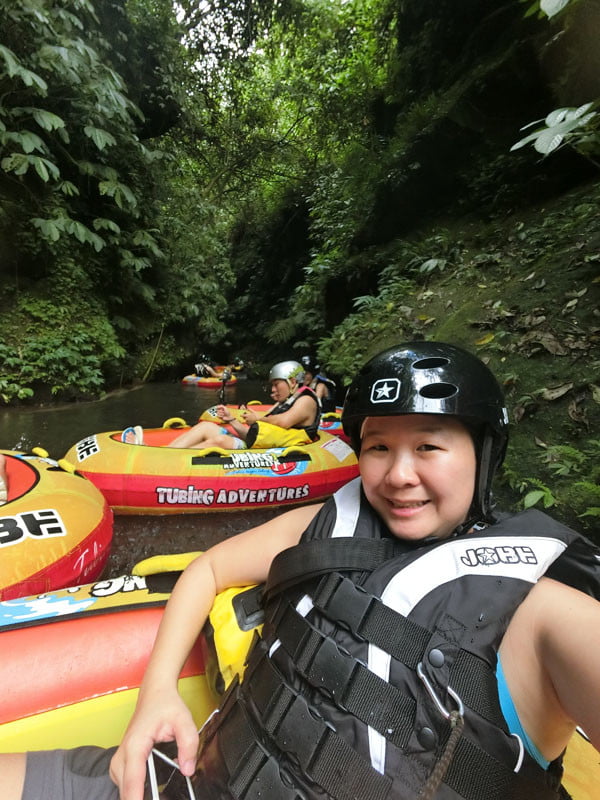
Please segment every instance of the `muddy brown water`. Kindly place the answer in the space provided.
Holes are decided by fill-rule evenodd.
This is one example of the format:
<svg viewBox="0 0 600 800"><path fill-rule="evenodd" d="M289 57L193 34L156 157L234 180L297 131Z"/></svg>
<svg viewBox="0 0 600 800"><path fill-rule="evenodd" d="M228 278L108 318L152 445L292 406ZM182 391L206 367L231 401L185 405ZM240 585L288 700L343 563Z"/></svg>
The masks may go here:
<svg viewBox="0 0 600 800"><path fill-rule="evenodd" d="M113 393L105 399L96 402L80 403L44 408L6 408L0 410L0 448L25 451L41 445L54 458L61 458L73 444L92 433L120 430L130 425L140 424L145 427L158 427L169 417L181 417L192 425L204 409L218 402L217 392L177 383L154 383L131 390ZM115 515L112 550L104 576L111 577L129 572L135 563L148 556L203 550L215 543L268 520L279 513L279 509L260 509L251 511L171 515L165 516ZM252 400L269 401L261 381L241 381L226 390L226 402L241 403Z"/></svg>

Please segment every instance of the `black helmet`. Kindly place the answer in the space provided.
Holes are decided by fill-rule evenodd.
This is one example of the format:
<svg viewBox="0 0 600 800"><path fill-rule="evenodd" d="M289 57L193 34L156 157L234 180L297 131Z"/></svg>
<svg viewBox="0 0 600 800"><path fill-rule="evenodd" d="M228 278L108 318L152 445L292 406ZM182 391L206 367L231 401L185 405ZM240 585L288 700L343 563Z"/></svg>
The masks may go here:
<svg viewBox="0 0 600 800"><path fill-rule="evenodd" d="M313 357L309 355L303 355L300 360L302 364L306 371L310 372L312 375L316 375L319 369L319 365L315 361Z"/></svg>
<svg viewBox="0 0 600 800"><path fill-rule="evenodd" d="M501 388L489 368L475 356L460 347L444 343L419 341L395 346L377 355L364 365L352 382L347 392L342 415L343 428L357 454L360 450L360 434L363 421L369 416L389 416L407 414L427 414L450 415L460 419L467 427L474 438L477 460L476 487L468 521L471 525L477 521L491 518L492 507L491 490L492 480L505 455L508 438L508 417Z"/></svg>

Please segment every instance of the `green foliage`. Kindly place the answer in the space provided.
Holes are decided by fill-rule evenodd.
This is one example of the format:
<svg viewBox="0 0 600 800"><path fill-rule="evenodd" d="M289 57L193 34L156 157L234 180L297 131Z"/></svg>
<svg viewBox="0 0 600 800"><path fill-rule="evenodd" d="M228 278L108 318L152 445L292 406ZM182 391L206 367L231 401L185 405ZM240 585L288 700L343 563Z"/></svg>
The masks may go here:
<svg viewBox="0 0 600 800"><path fill-rule="evenodd" d="M207 328L216 339L225 332L222 316L226 303L223 294L229 280L226 266L216 264L215 252L223 263L226 236L218 225L207 225L207 217L220 215L198 199L196 167L188 161L182 171L174 169L172 141L143 143L142 136L166 132L179 118L187 67L174 10L169 0L119 2L78 0L68 7L45 0L27 0L17 5L0 0L0 236L7 272L6 289L11 302L20 304L34 283L47 280L48 299L64 310L73 297L58 290L65 262L74 263L94 303L96 347L90 334L65 343L55 337L52 315L38 316L40 338L26 324L20 329L18 345L30 361L5 397L24 397L19 387L42 383L45 374L55 394L78 387L87 393L100 388L105 378L124 370L134 379L146 352L166 323L172 326L175 339L185 331L192 337ZM66 370L61 374L54 353L60 353ZM43 300L38 285L35 302Z"/></svg>
<svg viewBox="0 0 600 800"><path fill-rule="evenodd" d="M558 108L547 114L543 120L537 120L520 129L525 130L543 121L543 126L537 128L514 144L510 150L517 150L530 143L538 153L546 156L567 145L572 147L600 167L600 131L598 109L599 99L587 96L587 102L574 106ZM551 20L554 25L559 25L561 29L558 35L554 34L554 41L564 38L571 27L580 28L588 24L584 16L580 14L583 4L581 0L536 0L528 6L526 17L537 13L539 17ZM567 84L578 82L572 78L579 72L585 72L589 65L579 65L577 52L575 47L566 61L564 71L557 83Z"/></svg>
<svg viewBox="0 0 600 800"><path fill-rule="evenodd" d="M279 344L292 343L292 347L296 347L295 339L301 339L305 336L307 331L313 333L323 327L318 311L314 309L309 309L305 311L301 310L290 313L268 325L265 334L267 341L273 344Z"/></svg>
<svg viewBox="0 0 600 800"><path fill-rule="evenodd" d="M509 464L503 468L504 475L513 489L522 496L521 504L524 509L537 505L547 508L555 507L568 517L577 517L584 528L597 516L600 505L600 471L598 467L598 457L600 453L600 441L595 439L586 439L581 449L568 445L557 444L546 447L538 457L543 466L540 472L541 478L523 476L522 471L516 467L513 459L509 458Z"/></svg>
<svg viewBox="0 0 600 800"><path fill-rule="evenodd" d="M595 517L599 516L600 508L600 484L589 481L577 481L564 489L564 496L565 502L573 508L578 510L579 516L582 518Z"/></svg>
<svg viewBox="0 0 600 800"><path fill-rule="evenodd" d="M569 445L555 445L547 448L542 457L542 461L547 464L550 471L557 476L569 476L575 474L581 474L582 469L584 469L588 460L588 455ZM593 441L589 443L593 446Z"/></svg>
<svg viewBox="0 0 600 800"><path fill-rule="evenodd" d="M163 165L163 179L169 186L169 195L163 204L161 215L162 223L171 234L165 244L165 257L170 267L163 277L164 282L157 299L162 311L162 321L176 332L181 328L181 319L187 320L183 333L188 346L197 351L197 341L203 341L210 345L217 343L226 335L227 302L226 296L234 281L226 244L228 226L230 219L226 209L220 209L209 196L198 202L197 189L198 175L196 163L190 159L185 149L172 140L169 146L172 154Z"/></svg>
<svg viewBox="0 0 600 800"><path fill-rule="evenodd" d="M535 150L545 156L568 144L584 152L598 144L600 137L597 130L599 117L595 108L598 103L588 102L576 108L560 108L549 113L543 121L544 125L536 129L513 145L510 150L516 150L528 144L532 144ZM538 124L541 120L523 126L523 130Z"/></svg>
<svg viewBox="0 0 600 800"><path fill-rule="evenodd" d="M43 386L53 395L64 397L96 397L104 388L103 366L123 358L124 352L118 343L111 327L105 319L97 302L92 298L86 297L67 279L72 290L71 303L58 304L30 294L22 294L15 307L0 315L4 338L0 346L0 372L3 377L0 386L0 395L6 404L15 399L30 399Z"/></svg>
<svg viewBox="0 0 600 800"><path fill-rule="evenodd" d="M521 503L523 509L531 508L539 504L546 509L556 506L557 500L551 489L540 480L536 478L523 478L506 466L503 471L512 488L519 492L522 497Z"/></svg>
<svg viewBox="0 0 600 800"><path fill-rule="evenodd" d="M0 115L3 130L0 136L0 197L5 213L0 220L0 238L11 243L11 261L21 280L51 273L64 251L63 242L71 238L98 255L103 250L101 260L90 259L90 276L100 264L122 261L121 250L144 219L137 206L136 194L142 189L149 161L136 133L141 114L128 97L126 84L110 62L110 45L103 37L94 7L86 0L80 0L67 9L56 3L27 1L16 6L3 2L0 8L4 70L0 72L0 84L3 98ZM95 217L109 219L120 233L107 240L93 230ZM28 256L35 249L35 264ZM105 286L105 277L98 285Z"/></svg>
<svg viewBox="0 0 600 800"><path fill-rule="evenodd" d="M366 360L388 344L392 344L402 340L414 338L417 330L422 329L425 319L419 319L418 309L419 295L418 289L414 283L405 278L391 277L394 269L390 269L385 275L385 280L378 294L355 298L356 313L350 315L328 336L321 338L318 345L319 361L347 383Z"/></svg>

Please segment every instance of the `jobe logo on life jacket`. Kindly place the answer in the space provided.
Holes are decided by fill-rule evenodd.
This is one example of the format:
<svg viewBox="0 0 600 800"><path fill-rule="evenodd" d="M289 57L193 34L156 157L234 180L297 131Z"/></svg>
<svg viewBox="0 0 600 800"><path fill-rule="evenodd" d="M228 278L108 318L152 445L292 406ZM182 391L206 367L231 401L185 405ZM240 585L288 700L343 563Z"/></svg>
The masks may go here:
<svg viewBox="0 0 600 800"><path fill-rule="evenodd" d="M488 546L467 549L464 555L460 559L463 564L474 567L479 565L486 566L492 566L498 564L537 564L538 562L536 555L531 547L524 545L513 546L508 545L494 547Z"/></svg>

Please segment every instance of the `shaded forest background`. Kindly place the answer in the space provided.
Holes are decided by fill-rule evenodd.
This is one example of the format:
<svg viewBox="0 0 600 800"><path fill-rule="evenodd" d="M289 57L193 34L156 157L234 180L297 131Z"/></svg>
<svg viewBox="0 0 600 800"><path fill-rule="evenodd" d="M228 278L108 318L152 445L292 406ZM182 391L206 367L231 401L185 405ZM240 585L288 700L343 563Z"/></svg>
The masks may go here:
<svg viewBox="0 0 600 800"><path fill-rule="evenodd" d="M597 99L600 95L600 0L511 0L503 4L483 0L198 0L173 5L167 0L0 0L0 219L1 297L0 396L5 403L91 398L142 380L180 378L201 351L224 363L241 357L260 375L272 361L312 353L341 386L367 357L401 338L435 338L463 344L489 362L506 387L515 432L504 473L505 503L553 507L560 517L594 533L600 511L598 418L600 401L598 297L600 158Z"/></svg>

